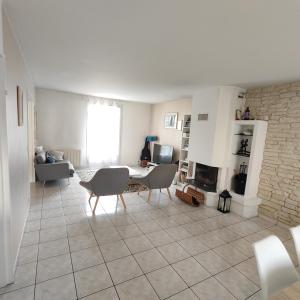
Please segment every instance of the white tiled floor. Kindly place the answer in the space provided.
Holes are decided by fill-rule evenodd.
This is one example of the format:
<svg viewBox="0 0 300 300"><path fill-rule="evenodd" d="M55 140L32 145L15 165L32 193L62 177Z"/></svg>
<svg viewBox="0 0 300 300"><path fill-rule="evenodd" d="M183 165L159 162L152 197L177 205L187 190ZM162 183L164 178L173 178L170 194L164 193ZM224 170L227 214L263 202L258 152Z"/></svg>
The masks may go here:
<svg viewBox="0 0 300 300"><path fill-rule="evenodd" d="M32 187L32 200L21 248L14 283L0 289L0 300L63 299L67 300L78 299L95 300L101 299L142 300L159 299L188 300L201 299L205 300L230 299L260 299L259 279L251 243L271 234L276 234L282 239L295 262L296 255L288 231L260 218L244 219L232 213L224 215L213 208L203 207L196 208L188 206L175 198L170 202L166 193L154 192L151 202L147 203L147 193L133 193L124 195L127 206L126 212L116 201L116 197L102 197L94 217L87 202L88 194L78 183L78 178L74 177L69 186L66 181L47 184L44 193L41 185L37 184Z"/></svg>

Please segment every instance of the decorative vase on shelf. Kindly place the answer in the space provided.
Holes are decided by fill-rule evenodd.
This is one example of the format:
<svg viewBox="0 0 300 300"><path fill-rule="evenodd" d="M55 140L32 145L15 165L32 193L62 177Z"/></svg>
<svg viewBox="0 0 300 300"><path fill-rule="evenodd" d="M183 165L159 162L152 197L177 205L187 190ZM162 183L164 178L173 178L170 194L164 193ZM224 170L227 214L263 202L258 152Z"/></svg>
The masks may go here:
<svg viewBox="0 0 300 300"><path fill-rule="evenodd" d="M249 120L250 118L250 109L251 108L247 107L243 115L243 120Z"/></svg>

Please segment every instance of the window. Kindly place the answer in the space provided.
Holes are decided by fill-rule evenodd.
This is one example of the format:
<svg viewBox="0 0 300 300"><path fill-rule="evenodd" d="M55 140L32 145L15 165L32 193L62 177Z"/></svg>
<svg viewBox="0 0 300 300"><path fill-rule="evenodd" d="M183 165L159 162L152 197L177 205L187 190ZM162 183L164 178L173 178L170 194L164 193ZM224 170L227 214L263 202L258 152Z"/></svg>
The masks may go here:
<svg viewBox="0 0 300 300"><path fill-rule="evenodd" d="M90 166L101 167L116 164L119 162L120 134L120 130L121 108L115 104L111 105L107 102L99 101L92 101L88 104L87 125L87 158Z"/></svg>

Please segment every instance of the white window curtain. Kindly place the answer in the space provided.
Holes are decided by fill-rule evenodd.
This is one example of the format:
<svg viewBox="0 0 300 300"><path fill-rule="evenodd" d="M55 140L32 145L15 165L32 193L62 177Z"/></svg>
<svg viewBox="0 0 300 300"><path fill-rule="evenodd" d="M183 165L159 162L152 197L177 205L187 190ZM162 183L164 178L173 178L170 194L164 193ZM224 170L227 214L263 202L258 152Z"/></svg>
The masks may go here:
<svg viewBox="0 0 300 300"><path fill-rule="evenodd" d="M119 163L120 135L121 107L117 105L117 103L113 101L96 98L97 99L90 99L88 104L87 115L87 159L90 167L103 167L111 165L115 165Z"/></svg>

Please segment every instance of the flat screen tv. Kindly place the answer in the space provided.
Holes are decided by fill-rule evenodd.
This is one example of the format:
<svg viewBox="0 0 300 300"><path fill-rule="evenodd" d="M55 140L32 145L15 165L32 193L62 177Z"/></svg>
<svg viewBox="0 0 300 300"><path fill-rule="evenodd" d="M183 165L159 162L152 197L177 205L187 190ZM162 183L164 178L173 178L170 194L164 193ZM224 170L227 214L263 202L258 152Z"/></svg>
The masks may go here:
<svg viewBox="0 0 300 300"><path fill-rule="evenodd" d="M154 143L153 154L153 163L160 164L171 164L173 160L173 153L174 149L173 146L169 145L162 145Z"/></svg>

